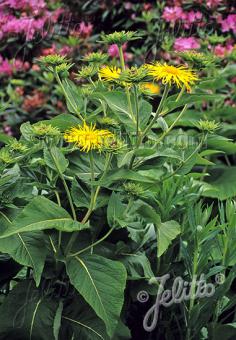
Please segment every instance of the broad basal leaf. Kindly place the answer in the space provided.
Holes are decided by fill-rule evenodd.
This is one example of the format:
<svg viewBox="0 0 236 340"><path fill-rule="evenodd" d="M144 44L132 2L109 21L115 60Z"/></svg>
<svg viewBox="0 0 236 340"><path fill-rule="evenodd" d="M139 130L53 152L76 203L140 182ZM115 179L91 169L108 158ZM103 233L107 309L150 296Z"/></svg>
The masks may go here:
<svg viewBox="0 0 236 340"><path fill-rule="evenodd" d="M94 310L99 317L105 322L108 335L112 336L116 328L122 306L123 306L124 296L123 297L126 281L126 271L123 265L119 262L110 260L97 255L86 255L82 256L77 256L73 258L69 258L67 262L67 272L71 282L87 302Z"/></svg>
<svg viewBox="0 0 236 340"><path fill-rule="evenodd" d="M0 233L0 238L4 238L19 233L30 231L43 230L52 228L66 232L70 232L82 230L87 228L89 226L86 224L82 224L78 222L73 220L67 211L53 202L48 199L44 197L36 197L25 207L12 223L12 226L6 229Z"/></svg>
<svg viewBox="0 0 236 340"><path fill-rule="evenodd" d="M7 340L11 339L18 340L50 340L54 339L53 332L53 323L58 303L50 298L45 296L42 296L40 290L36 289L32 281L24 281L16 286L5 299L0 308L0 312L1 316L0 321L0 340Z"/></svg>
<svg viewBox="0 0 236 340"><path fill-rule="evenodd" d="M203 190L202 195L206 197L219 198L217 199L223 200L234 197L236 194L236 167L231 166L233 167L230 167L214 168L209 179L209 183L204 183L203 186Z"/></svg>
<svg viewBox="0 0 236 340"><path fill-rule="evenodd" d="M63 331L62 329L61 337L65 339L69 339L74 333L75 339L98 340L108 340L109 338L106 332L106 328L104 323L96 314L88 304L81 298L75 296L72 304L68 305L66 309L63 311L62 320L62 325Z"/></svg>
<svg viewBox="0 0 236 340"><path fill-rule="evenodd" d="M33 268L33 275L37 286L39 285L41 276L46 258L47 252L44 240L44 236L43 232L39 231L33 231L35 232L18 233L12 236L8 237L4 239L0 239L0 252L9 254L15 261L24 266L31 267ZM6 228L11 228L11 222L2 216L0 216L0 222L2 227Z"/></svg>

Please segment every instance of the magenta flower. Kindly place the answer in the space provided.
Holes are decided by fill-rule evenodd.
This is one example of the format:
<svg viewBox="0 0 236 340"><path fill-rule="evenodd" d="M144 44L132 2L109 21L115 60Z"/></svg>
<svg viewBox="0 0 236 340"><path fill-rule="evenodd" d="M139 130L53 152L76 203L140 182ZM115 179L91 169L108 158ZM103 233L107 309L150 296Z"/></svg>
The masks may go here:
<svg viewBox="0 0 236 340"><path fill-rule="evenodd" d="M184 18L185 16L183 11L181 7L176 6L174 7L165 7L162 16L164 19L166 21L174 24L175 22Z"/></svg>
<svg viewBox="0 0 236 340"><path fill-rule="evenodd" d="M223 58L227 56L227 55L231 53L234 48L233 46L234 45L228 44L225 46L224 46L220 44L219 44L215 46L214 51L215 55L221 58Z"/></svg>
<svg viewBox="0 0 236 340"><path fill-rule="evenodd" d="M115 44L113 44L109 46L108 51L109 56L111 56L113 58L119 58L119 50L117 45ZM127 61L132 60L133 55L130 53L125 52L127 48L127 44L124 44L122 47L123 52L124 56L124 60Z"/></svg>
<svg viewBox="0 0 236 340"><path fill-rule="evenodd" d="M177 51L182 51L189 50L198 49L200 48L200 44L197 39L193 37L188 37L190 38L177 38L175 41L174 45L174 49Z"/></svg>
<svg viewBox="0 0 236 340"><path fill-rule="evenodd" d="M85 38L89 37L91 34L93 29L93 25L90 23L87 24L83 21L82 21L79 26L79 32L80 36L84 37Z"/></svg>
<svg viewBox="0 0 236 340"><path fill-rule="evenodd" d="M208 6L206 7L213 8L214 8L218 6L222 1L223 0L207 0L206 5Z"/></svg>
<svg viewBox="0 0 236 340"><path fill-rule="evenodd" d="M228 16L228 17L220 22L222 27L222 32L227 32L231 30L235 33L236 33L236 14L231 14L229 15Z"/></svg>

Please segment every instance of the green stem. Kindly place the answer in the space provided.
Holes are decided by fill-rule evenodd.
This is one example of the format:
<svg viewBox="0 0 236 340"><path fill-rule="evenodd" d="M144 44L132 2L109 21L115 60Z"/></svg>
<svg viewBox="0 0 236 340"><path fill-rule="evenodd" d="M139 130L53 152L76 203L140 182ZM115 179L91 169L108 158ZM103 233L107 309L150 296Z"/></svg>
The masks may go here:
<svg viewBox="0 0 236 340"><path fill-rule="evenodd" d="M115 228L111 228L103 237L90 245L79 251L70 255L69 256L69 257L73 257L78 255L90 249L99 244L103 241L111 234L114 229Z"/></svg>
<svg viewBox="0 0 236 340"><path fill-rule="evenodd" d="M136 144L136 150L137 150L142 142L142 141L152 127L161 111L161 110L163 106L164 102L166 99L168 95L169 90L169 86L167 85L166 85L160 102L159 104L156 112L155 115L149 124L141 135L140 135ZM133 154L131 158L131 159L130 163L129 168L132 169L134 161L136 156Z"/></svg>
<svg viewBox="0 0 236 340"><path fill-rule="evenodd" d="M195 246L193 262L192 271L192 278L190 294L190 301L188 313L188 320L187 331L187 335L186 339L189 340L191 339L191 330L190 325L191 313L194 305L195 299L196 281L197 281L196 279L198 264L198 241L196 241L196 245Z"/></svg>
<svg viewBox="0 0 236 340"><path fill-rule="evenodd" d="M158 117L162 109L164 103L168 95L169 91L169 87L167 84L164 89L164 90L161 100L159 104L156 112L155 115L149 124L144 131L142 136L142 140L145 137L152 127L156 121L156 120Z"/></svg>
<svg viewBox="0 0 236 340"><path fill-rule="evenodd" d="M135 102L136 124L136 147L138 147L139 133L140 129L139 128L139 111L138 98L138 94L136 85L134 85L134 96Z"/></svg>
<svg viewBox="0 0 236 340"><path fill-rule="evenodd" d="M188 105L186 104L183 108L182 110L175 120L167 130L163 132L163 134L161 136L156 142L153 147L154 148L163 140L168 133L172 130L183 115L187 109Z"/></svg>
<svg viewBox="0 0 236 340"><path fill-rule="evenodd" d="M53 160L59 176L61 179L67 195L70 206L72 213L73 219L76 220L77 220L76 214L75 211L73 204L72 198L70 192L70 191L64 178L63 175L60 170L58 166L57 162L50 148L49 147L49 152Z"/></svg>
<svg viewBox="0 0 236 340"><path fill-rule="evenodd" d="M83 118L78 111L77 107L74 105L67 93L59 76L57 72L55 71L54 73L55 77L63 92L65 97L66 98L68 102L77 114L79 118L83 121Z"/></svg>
<svg viewBox="0 0 236 340"><path fill-rule="evenodd" d="M135 117L133 113L132 105L131 100L129 89L127 86L125 89L127 98L129 113L131 119L136 123L135 121ZM118 46L120 61L122 73L123 72L125 71L125 64L123 51L122 46Z"/></svg>
<svg viewBox="0 0 236 340"><path fill-rule="evenodd" d="M101 187L99 185L94 193L91 192L91 199L90 206L86 214L81 222L83 224L85 224L88 220L95 206L97 198L98 195ZM74 232L71 237L68 243L66 250L66 254L68 254L70 251L73 245L73 244L77 237L77 233L75 232ZM104 171L100 179L101 180L103 179L108 169L111 160L111 156L113 156L109 153L106 159L105 165L104 167ZM94 175L92 173L91 175L91 180ZM94 171L93 169L91 172ZM91 184L93 184L92 182Z"/></svg>
<svg viewBox="0 0 236 340"><path fill-rule="evenodd" d="M122 45L119 45L118 47L120 60L122 72L123 71L125 70L125 65L124 56L123 52Z"/></svg>

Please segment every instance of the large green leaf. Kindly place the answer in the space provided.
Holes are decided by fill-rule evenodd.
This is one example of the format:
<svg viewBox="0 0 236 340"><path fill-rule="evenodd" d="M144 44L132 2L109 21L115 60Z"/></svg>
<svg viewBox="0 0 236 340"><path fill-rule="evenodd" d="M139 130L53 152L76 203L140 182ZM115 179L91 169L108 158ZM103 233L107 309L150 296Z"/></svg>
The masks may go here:
<svg viewBox="0 0 236 340"><path fill-rule="evenodd" d="M44 240L44 234L40 231L33 232L29 232L21 234L19 233L15 235L8 237L4 239L0 239L0 252L9 254L15 261L24 266L31 267L33 268L33 275L37 286L39 285L41 276L43 269L47 253L47 249ZM11 223L4 215L0 217L0 221L2 228L6 229L11 228Z"/></svg>
<svg viewBox="0 0 236 340"><path fill-rule="evenodd" d="M207 147L209 148L223 151L228 154L235 154L236 152L236 143L232 142L233 141L229 139L222 136L216 135L209 135L207 139Z"/></svg>
<svg viewBox="0 0 236 340"><path fill-rule="evenodd" d="M96 314L88 304L81 298L75 296L72 303L68 305L66 309L64 309L62 317L62 326L63 330L61 335L64 339L71 338L74 333L75 339L98 340L106 340L110 338L107 335L105 325L103 321L99 318L98 318Z"/></svg>
<svg viewBox="0 0 236 340"><path fill-rule="evenodd" d="M127 225L127 223L124 218L125 206L122 202L120 194L113 192L109 200L107 210L107 218L109 226L113 228L119 226L123 226L123 227Z"/></svg>
<svg viewBox="0 0 236 340"><path fill-rule="evenodd" d="M43 120L44 125L45 124L49 124L59 129L63 132L73 127L81 124L81 120L76 117L75 116L68 113L69 114L61 114L49 120Z"/></svg>
<svg viewBox="0 0 236 340"><path fill-rule="evenodd" d="M140 214L148 223L152 223L155 225L157 232L157 254L159 258L166 250L167 250L171 243L177 236L180 232L181 231L180 226L176 221L172 220L164 222L161 222L160 216L158 215L152 207L147 205L142 205L138 210Z"/></svg>
<svg viewBox="0 0 236 340"><path fill-rule="evenodd" d="M54 146L50 148L50 150L45 148L44 151L44 159L47 166L60 173L60 174L64 173L67 168L69 164L68 160L65 157L61 150L55 146Z"/></svg>
<svg viewBox="0 0 236 340"><path fill-rule="evenodd" d="M79 91L78 87L71 81L68 79L64 79L62 82L65 89L67 95L66 100L68 110L73 113L78 113L82 110L83 106L83 99L80 92Z"/></svg>
<svg viewBox="0 0 236 340"><path fill-rule="evenodd" d="M85 255L83 256L78 256L69 258L66 265L68 274L71 282L87 302L94 310L99 317L105 322L108 335L112 336L116 328L124 299L124 292L126 281L126 271L123 265L119 262L107 259L98 255Z"/></svg>
<svg viewBox="0 0 236 340"><path fill-rule="evenodd" d="M197 94L186 94L182 95L181 99L177 101L176 102L177 96L177 95L170 96L166 101L163 110L165 112L170 112L179 107L183 106L187 104L192 105L197 103L208 102L214 102L223 98L223 96L218 94L212 95L214 94L199 93Z"/></svg>
<svg viewBox="0 0 236 340"><path fill-rule="evenodd" d="M32 281L24 281L16 286L5 299L0 308L0 312L1 316L0 321L0 339L5 340L12 339L17 340L21 340L25 339L30 340L50 340L54 339L53 332L53 323L58 303L50 298L41 295L40 290L36 289Z"/></svg>
<svg viewBox="0 0 236 340"><path fill-rule="evenodd" d="M210 178L208 183L204 183L202 187L203 187L203 190L202 195L206 197L219 198L217 199L223 200L234 197L236 196L236 167L232 166L230 167L214 168L211 174L212 175Z"/></svg>
<svg viewBox="0 0 236 340"><path fill-rule="evenodd" d="M171 221L164 222L158 225L157 231L158 233L158 257L159 257L167 250L171 243L180 233L181 229L180 230L180 226L176 221L172 220L169 220Z"/></svg>
<svg viewBox="0 0 236 340"><path fill-rule="evenodd" d="M19 233L39 230L52 229L52 228L66 232L70 232L77 231L87 228L89 226L86 224L82 224L78 222L73 220L67 211L53 202L48 199L44 197L36 197L25 207L12 223L12 225L1 233L0 238L5 238Z"/></svg>
<svg viewBox="0 0 236 340"><path fill-rule="evenodd" d="M98 92L93 94L93 96L105 100L107 104L110 108L117 116L120 121L125 124L126 128L128 127L134 129L135 127L135 120L129 111L129 107L128 103L127 96L124 92L119 91L115 91L109 92ZM141 98L138 103L139 117L139 123L141 128L144 128L151 115L152 109L152 105L146 101ZM133 114L135 115L134 97L131 93L131 103Z"/></svg>

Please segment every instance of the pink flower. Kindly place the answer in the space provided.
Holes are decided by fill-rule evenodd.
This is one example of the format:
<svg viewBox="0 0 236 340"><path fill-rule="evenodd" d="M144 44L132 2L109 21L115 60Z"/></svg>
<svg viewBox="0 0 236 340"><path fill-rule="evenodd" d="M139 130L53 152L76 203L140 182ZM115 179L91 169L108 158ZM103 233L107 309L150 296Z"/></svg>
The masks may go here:
<svg viewBox="0 0 236 340"><path fill-rule="evenodd" d="M220 44L219 44L215 46L214 51L215 55L222 58L226 57L227 55L231 53L234 48L231 44L229 44L225 46L224 46Z"/></svg>
<svg viewBox="0 0 236 340"><path fill-rule="evenodd" d="M119 53L118 46L115 44L113 44L109 46L108 51L109 56L111 56L113 58L119 58Z"/></svg>
<svg viewBox="0 0 236 340"><path fill-rule="evenodd" d="M184 13L181 7L176 6L174 7L165 7L162 16L166 22L174 23L179 20L183 19L184 15Z"/></svg>
<svg viewBox="0 0 236 340"><path fill-rule="evenodd" d="M9 60L5 59L1 61L0 66L0 75L2 74L4 75L11 76L13 72L12 67L12 65L7 61Z"/></svg>
<svg viewBox="0 0 236 340"><path fill-rule="evenodd" d="M227 32L231 30L235 33L236 33L236 14L230 14L226 19L222 20L221 19L222 32Z"/></svg>
<svg viewBox="0 0 236 340"><path fill-rule="evenodd" d="M109 56L111 56L113 58L119 58L119 50L117 44L113 44L109 46L108 51ZM122 49L125 55L125 52L127 48L127 44L124 44L122 47Z"/></svg>
<svg viewBox="0 0 236 340"><path fill-rule="evenodd" d="M198 11L196 12L195 13L192 9L192 11L184 13L183 19L184 21L184 26L185 28L189 28L193 25L194 25L199 22L202 18L202 13Z"/></svg>
<svg viewBox="0 0 236 340"><path fill-rule="evenodd" d="M60 55L65 56L69 55L73 52L73 48L68 46L63 46L58 52Z"/></svg>
<svg viewBox="0 0 236 340"><path fill-rule="evenodd" d="M124 3L124 7L127 11L128 10L132 9L133 5L131 2L126 2Z"/></svg>
<svg viewBox="0 0 236 340"><path fill-rule="evenodd" d="M216 7L223 1L221 0L207 0L206 5L208 6L206 7L212 8Z"/></svg>
<svg viewBox="0 0 236 340"><path fill-rule="evenodd" d="M143 9L144 11L148 11L152 9L152 4L148 3L144 3L143 5Z"/></svg>
<svg viewBox="0 0 236 340"><path fill-rule="evenodd" d="M80 36L84 37L85 38L89 37L91 34L93 29L93 25L90 23L87 24L83 21L82 21L79 26L79 32Z"/></svg>
<svg viewBox="0 0 236 340"><path fill-rule="evenodd" d="M188 37L190 38L177 38L175 41L174 45L174 49L177 51L182 51L195 49L199 49L200 47L200 45L197 39L193 37Z"/></svg>

